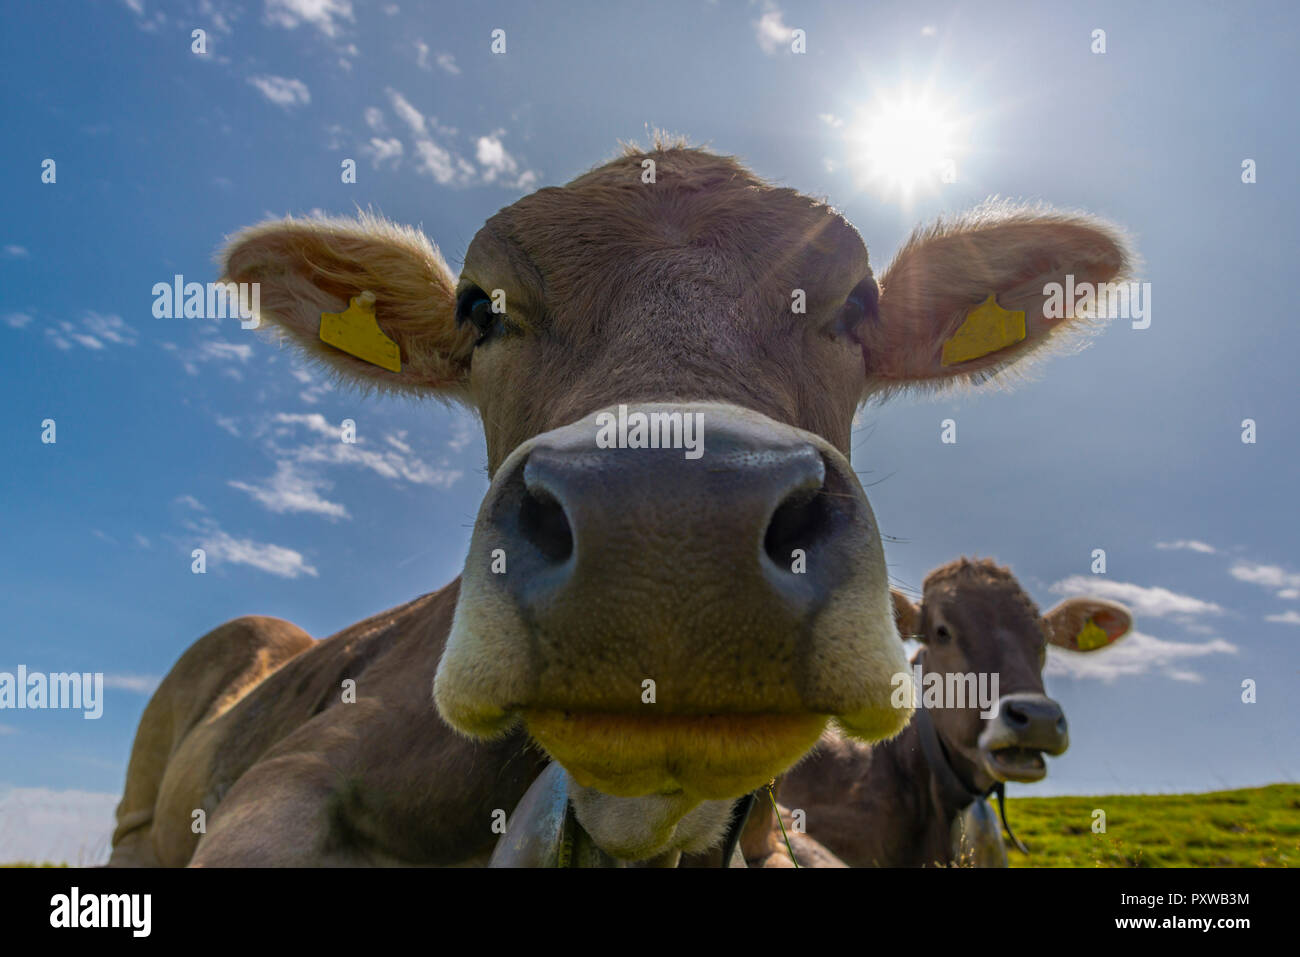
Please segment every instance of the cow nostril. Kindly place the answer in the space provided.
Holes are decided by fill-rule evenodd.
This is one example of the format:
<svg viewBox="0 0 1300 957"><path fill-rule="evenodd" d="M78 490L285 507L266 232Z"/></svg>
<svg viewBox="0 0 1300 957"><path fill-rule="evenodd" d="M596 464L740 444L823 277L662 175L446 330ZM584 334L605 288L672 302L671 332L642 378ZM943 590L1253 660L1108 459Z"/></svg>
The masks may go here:
<svg viewBox="0 0 1300 957"><path fill-rule="evenodd" d="M1020 708L1013 704L1006 704L1003 709L1004 717L1008 724L1017 727L1026 727L1030 723L1029 718Z"/></svg>
<svg viewBox="0 0 1300 957"><path fill-rule="evenodd" d="M780 567L790 567L795 549L807 549L821 537L829 522L829 510L824 489L801 489L788 496L774 512L765 534L764 549L769 558Z"/></svg>
<svg viewBox="0 0 1300 957"><path fill-rule="evenodd" d="M546 559L557 564L566 561L573 551L573 539L572 530L562 505L544 488L531 488L524 491L519 516L519 527L522 534Z"/></svg>

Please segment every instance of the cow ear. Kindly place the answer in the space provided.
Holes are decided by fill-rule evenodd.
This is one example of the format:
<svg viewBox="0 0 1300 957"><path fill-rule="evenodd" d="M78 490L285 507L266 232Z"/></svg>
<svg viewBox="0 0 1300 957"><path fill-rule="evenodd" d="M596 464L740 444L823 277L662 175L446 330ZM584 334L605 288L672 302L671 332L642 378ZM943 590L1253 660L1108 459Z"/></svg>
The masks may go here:
<svg viewBox="0 0 1300 957"><path fill-rule="evenodd" d="M1074 317L1074 297L1065 302L1066 291L1124 279L1133 267L1133 258L1119 230L1092 217L995 203L913 233L882 277L878 321L866 324L861 334L870 389L963 382L978 382L1050 344L1062 345L1103 324L1097 319Z"/></svg>
<svg viewBox="0 0 1300 957"><path fill-rule="evenodd" d="M916 636L916 632L919 622L919 607L897 589L891 589L890 593L893 606L895 624L900 637L904 640L911 640Z"/></svg>
<svg viewBox="0 0 1300 957"><path fill-rule="evenodd" d="M259 320L273 325L311 357L333 368L341 377L390 390L424 394L431 390L457 391L466 381L474 335L470 324L459 330L455 322L455 279L438 251L420 231L392 223L381 217L364 213L357 219L288 219L265 222L237 233L219 256L226 282L256 283Z"/></svg>
<svg viewBox="0 0 1300 957"><path fill-rule="evenodd" d="M1073 651L1087 652L1108 646L1121 638L1131 630L1133 622L1131 614L1124 605L1097 598L1078 597L1065 600L1043 615L1042 622L1050 643Z"/></svg>

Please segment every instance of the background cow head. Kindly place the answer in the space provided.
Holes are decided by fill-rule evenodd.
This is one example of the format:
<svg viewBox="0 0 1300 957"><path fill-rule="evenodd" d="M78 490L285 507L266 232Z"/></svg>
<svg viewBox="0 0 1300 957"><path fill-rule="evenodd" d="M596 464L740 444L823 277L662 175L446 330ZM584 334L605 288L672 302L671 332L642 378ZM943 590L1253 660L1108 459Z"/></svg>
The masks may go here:
<svg viewBox="0 0 1300 957"><path fill-rule="evenodd" d="M1132 627L1131 615L1123 605L1097 598L1070 598L1042 615L1011 572L987 560L973 561L962 558L934 571L924 580L922 602L918 607L896 590L893 594L899 632L924 644L917 656L925 672L940 675L997 675L1000 696L995 717L982 717L980 706L933 708L930 713L954 767L974 790L985 791L996 781L1036 782L1047 774L1043 754L1059 755L1068 748L1068 725L1060 704L1045 695L1041 674L1049 643L1079 653L1103 648L1124 636Z"/></svg>

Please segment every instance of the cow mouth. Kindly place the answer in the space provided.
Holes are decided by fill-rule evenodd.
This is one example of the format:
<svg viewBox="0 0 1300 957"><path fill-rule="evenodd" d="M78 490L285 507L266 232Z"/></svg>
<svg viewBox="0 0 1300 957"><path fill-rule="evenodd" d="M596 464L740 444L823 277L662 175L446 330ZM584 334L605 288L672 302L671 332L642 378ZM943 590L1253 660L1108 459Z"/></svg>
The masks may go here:
<svg viewBox="0 0 1300 957"><path fill-rule="evenodd" d="M723 714L635 716L616 713L528 709L521 713L529 735L569 772L576 783L615 797L682 794L701 800L719 800L737 797L759 788L790 767L814 745L826 727L830 716L815 714Z"/></svg>
<svg viewBox="0 0 1300 957"><path fill-rule="evenodd" d="M990 775L999 781L1030 782L1041 780L1047 773L1044 751L1035 748L1013 747L1004 747L995 749L981 749L981 755L985 768Z"/></svg>

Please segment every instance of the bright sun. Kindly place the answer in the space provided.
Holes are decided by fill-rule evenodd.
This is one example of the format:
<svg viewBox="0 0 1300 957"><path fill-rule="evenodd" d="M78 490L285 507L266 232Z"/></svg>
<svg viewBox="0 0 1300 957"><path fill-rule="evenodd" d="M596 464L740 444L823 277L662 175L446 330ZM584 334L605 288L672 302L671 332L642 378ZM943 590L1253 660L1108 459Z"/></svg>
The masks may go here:
<svg viewBox="0 0 1300 957"><path fill-rule="evenodd" d="M964 151L964 124L956 119L951 110L933 102L929 97L904 93L879 99L862 113L851 127L848 135L853 167L863 184L890 193L899 193L905 201L920 187L955 181L957 160Z"/></svg>

